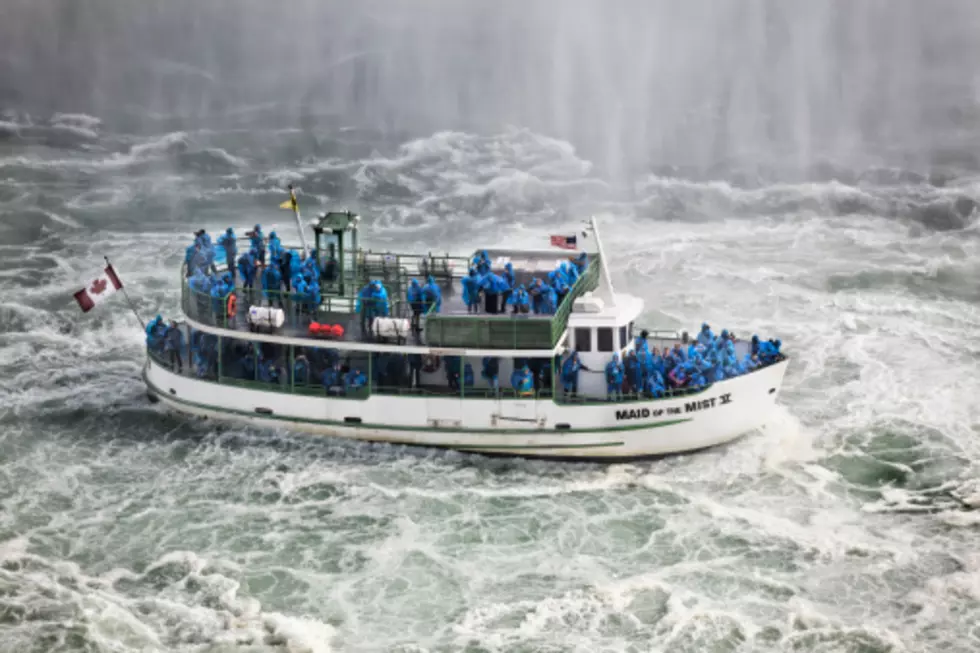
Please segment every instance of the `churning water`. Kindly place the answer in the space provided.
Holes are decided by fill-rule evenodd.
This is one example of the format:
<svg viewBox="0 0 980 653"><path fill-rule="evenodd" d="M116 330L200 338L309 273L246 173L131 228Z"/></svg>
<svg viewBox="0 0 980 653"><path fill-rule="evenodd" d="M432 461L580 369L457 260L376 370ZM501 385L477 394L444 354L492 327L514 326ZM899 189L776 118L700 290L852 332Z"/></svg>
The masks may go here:
<svg viewBox="0 0 980 653"><path fill-rule="evenodd" d="M139 3L12 2L3 22L0 152L0 651L365 652L471 651L974 652L980 648L980 556L977 552L980 454L980 237L975 202L980 200L980 117L975 32L980 12L967 3L869 2L857 3L682 3L485 5L427 1L411 12L374 1L350 7L315 4L215 3L206 11L178 1L167 11L136 8ZM297 183L306 213L345 205L364 214L369 247L460 252L500 241L538 247L592 213L601 216L616 283L646 299L652 324L723 327L781 337L792 361L779 411L766 429L720 450L640 464L604 466L498 459L333 441L191 421L152 410L141 387L142 333L121 299L83 318L70 296L110 256L143 315L178 312L178 263L193 230L276 223L291 235L291 217L275 209L288 182ZM283 37L283 21L299 30L296 42Z"/></svg>

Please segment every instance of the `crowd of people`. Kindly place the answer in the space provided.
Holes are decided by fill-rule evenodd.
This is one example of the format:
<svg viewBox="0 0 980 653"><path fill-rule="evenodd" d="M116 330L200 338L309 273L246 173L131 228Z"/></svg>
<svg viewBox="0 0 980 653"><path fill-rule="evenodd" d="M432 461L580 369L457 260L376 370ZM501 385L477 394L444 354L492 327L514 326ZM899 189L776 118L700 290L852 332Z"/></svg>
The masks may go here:
<svg viewBox="0 0 980 653"><path fill-rule="evenodd" d="M485 314L505 314L509 305L514 315L521 314L550 315L555 313L578 279L588 266L588 256L584 251L573 260L564 261L546 275L546 281L535 276L527 286L517 283L512 264L506 263L502 274L497 274L493 270L487 253L485 249L472 260L467 275L462 279L463 299L469 313L480 313L481 296Z"/></svg>
<svg viewBox="0 0 980 653"><path fill-rule="evenodd" d="M753 335L749 349L740 360L736 354L735 336L726 329L717 337L705 322L694 341L684 332L681 343L660 350L649 346L646 331L636 337L633 347L622 361L616 352L604 369L608 400L621 400L627 395L659 398L676 391L698 388L746 373L779 360L781 344L779 340L761 341L757 335ZM576 396L578 392L578 375L581 370L591 371L581 363L577 352L572 351L562 364L560 378L565 396Z"/></svg>
<svg viewBox="0 0 980 653"><path fill-rule="evenodd" d="M554 358L564 399L578 399L579 374L583 371L604 374L607 388L606 399L612 401L641 397L656 398L698 389L778 361L782 358L780 340L762 340L753 335L748 352L739 360L735 353L735 336L724 329L717 338L705 324L697 337L659 350L648 345L647 334L642 332L623 361L616 352L602 370L592 370L583 364L577 352L571 351L565 359ZM423 387L422 372L432 362L420 354L349 352L344 359L338 349L313 347L296 348L290 377L288 348L272 343L223 338L220 342L221 377L280 385L321 386L327 395L348 396L365 387L419 389ZM199 378L218 380L219 339L213 335L192 330L185 350L185 330L174 321L166 322L158 315L145 327L149 352L180 374L186 365L189 373ZM552 388L552 360L545 359L515 359L509 383L515 395L530 397L550 392ZM441 365L448 392L465 394L476 382L473 365L461 356L442 357ZM484 356L481 362L480 376L491 393L500 393L500 357Z"/></svg>
<svg viewBox="0 0 980 653"><path fill-rule="evenodd" d="M284 248L274 230L265 238L260 225L256 224L253 229L245 234L250 247L238 256L238 239L230 226L219 238L216 245L204 229L194 233L194 241L184 252L189 287L195 294L198 306L203 310L208 307L210 297L210 309L216 313L226 310L223 303L240 278L244 298L251 304L262 298L270 305L284 308L293 307L300 313L312 313L321 301L320 286L320 271L314 255L306 256L297 250ZM216 264L218 247L223 251L228 271L219 273Z"/></svg>

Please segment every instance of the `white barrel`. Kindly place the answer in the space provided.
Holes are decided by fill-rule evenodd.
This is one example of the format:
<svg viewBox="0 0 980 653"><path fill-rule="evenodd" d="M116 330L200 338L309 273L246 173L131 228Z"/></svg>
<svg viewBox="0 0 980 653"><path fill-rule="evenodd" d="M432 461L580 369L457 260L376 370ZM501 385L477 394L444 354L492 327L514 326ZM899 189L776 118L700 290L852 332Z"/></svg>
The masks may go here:
<svg viewBox="0 0 980 653"><path fill-rule="evenodd" d="M267 307L253 306L249 308L248 317L249 323L256 326L271 328L281 328L285 321L285 315L283 310L279 308Z"/></svg>
<svg viewBox="0 0 980 653"><path fill-rule="evenodd" d="M374 319L371 328L372 333L376 338L395 341L408 338L411 328L409 319L399 318L379 317Z"/></svg>

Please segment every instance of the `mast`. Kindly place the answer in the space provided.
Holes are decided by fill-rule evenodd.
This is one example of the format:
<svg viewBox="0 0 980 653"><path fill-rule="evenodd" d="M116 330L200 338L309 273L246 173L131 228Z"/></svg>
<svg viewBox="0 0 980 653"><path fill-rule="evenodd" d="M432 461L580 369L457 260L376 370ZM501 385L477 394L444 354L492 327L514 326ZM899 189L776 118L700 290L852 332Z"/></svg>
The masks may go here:
<svg viewBox="0 0 980 653"><path fill-rule="evenodd" d="M589 222L591 230L594 236L600 263L599 280L599 285L595 293L603 299L604 304L610 307L615 306L615 294L608 268L607 259L604 252L598 227L596 216L591 216Z"/></svg>
<svg viewBox="0 0 980 653"><path fill-rule="evenodd" d="M280 205L281 208L291 208L294 214L301 243L304 255L308 255L310 251L306 240L299 209L293 185L289 183L288 188L290 199Z"/></svg>

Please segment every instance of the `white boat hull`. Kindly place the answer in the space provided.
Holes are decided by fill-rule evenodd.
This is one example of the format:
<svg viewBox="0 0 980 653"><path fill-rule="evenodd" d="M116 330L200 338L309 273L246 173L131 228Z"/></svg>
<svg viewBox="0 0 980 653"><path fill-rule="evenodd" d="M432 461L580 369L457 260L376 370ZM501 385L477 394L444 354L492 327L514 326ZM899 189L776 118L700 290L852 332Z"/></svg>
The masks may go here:
<svg viewBox="0 0 980 653"><path fill-rule="evenodd" d="M404 396L375 394L365 399L302 395L242 388L181 376L148 358L144 372L150 398L169 408L185 414L359 440L445 448L474 452L535 457L615 460L659 456L697 450L724 444L763 425L772 413L788 364L786 360L748 374L716 383L700 392L676 398L618 403L565 404L546 399L531 400Z"/></svg>

